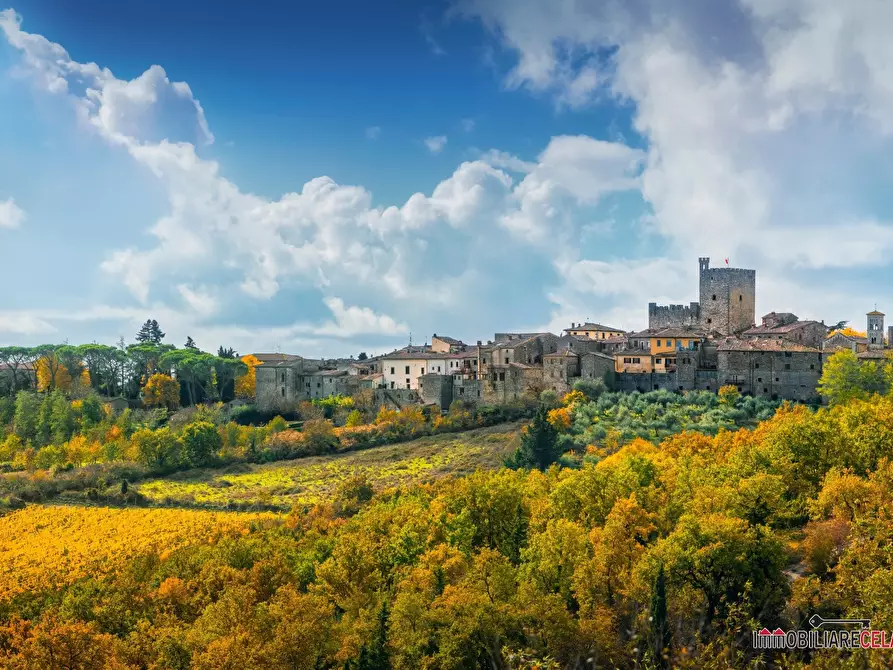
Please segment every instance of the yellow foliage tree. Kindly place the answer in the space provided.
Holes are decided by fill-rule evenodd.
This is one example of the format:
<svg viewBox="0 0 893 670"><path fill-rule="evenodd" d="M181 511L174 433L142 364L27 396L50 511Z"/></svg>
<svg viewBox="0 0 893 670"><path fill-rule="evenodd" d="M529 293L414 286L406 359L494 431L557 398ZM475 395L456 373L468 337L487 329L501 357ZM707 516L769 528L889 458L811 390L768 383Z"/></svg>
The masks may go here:
<svg viewBox="0 0 893 670"><path fill-rule="evenodd" d="M143 404L147 407L165 407L169 409L174 409L179 406L180 398L180 385L176 380L167 375L156 373L150 377L143 389Z"/></svg>
<svg viewBox="0 0 893 670"><path fill-rule="evenodd" d="M867 337L866 332L859 331L851 327L846 327L841 329L835 330L829 333L828 337L838 334L844 335L848 337L861 338Z"/></svg>
<svg viewBox="0 0 893 670"><path fill-rule="evenodd" d="M256 395L256 366L264 364L259 359L252 354L247 354L240 359L247 365L247 370L245 374L236 378L235 383L235 393L236 397L248 399L253 399Z"/></svg>

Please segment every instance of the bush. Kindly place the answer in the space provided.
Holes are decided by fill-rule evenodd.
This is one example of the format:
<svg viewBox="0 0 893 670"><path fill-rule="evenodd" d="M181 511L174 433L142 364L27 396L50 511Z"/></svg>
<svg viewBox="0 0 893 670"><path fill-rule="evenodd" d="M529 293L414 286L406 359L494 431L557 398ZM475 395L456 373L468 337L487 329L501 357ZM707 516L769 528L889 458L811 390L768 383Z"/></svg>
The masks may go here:
<svg viewBox="0 0 893 670"><path fill-rule="evenodd" d="M222 440L215 426L208 422L200 421L187 425L183 432L182 437L185 461L193 467L199 467L209 464L222 446Z"/></svg>

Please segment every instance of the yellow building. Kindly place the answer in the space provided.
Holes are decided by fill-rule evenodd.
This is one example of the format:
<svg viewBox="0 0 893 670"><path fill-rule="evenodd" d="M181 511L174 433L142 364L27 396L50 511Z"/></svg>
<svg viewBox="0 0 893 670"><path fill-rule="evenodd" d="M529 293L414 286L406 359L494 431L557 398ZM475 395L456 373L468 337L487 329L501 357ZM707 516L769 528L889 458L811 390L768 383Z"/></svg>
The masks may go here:
<svg viewBox="0 0 893 670"><path fill-rule="evenodd" d="M568 335L596 340L603 340L614 337L619 337L625 334L621 329L594 323L572 323L570 328L565 329L564 332Z"/></svg>
<svg viewBox="0 0 893 670"><path fill-rule="evenodd" d="M615 368L615 372L620 373L649 373L653 371L654 358L649 351L638 349L625 349L614 353Z"/></svg>
<svg viewBox="0 0 893 670"><path fill-rule="evenodd" d="M706 333L691 329L684 329L673 328L661 330L655 333L649 338L649 352L653 359L653 372L671 372L675 370L677 353L684 351L689 352L699 350L706 338Z"/></svg>

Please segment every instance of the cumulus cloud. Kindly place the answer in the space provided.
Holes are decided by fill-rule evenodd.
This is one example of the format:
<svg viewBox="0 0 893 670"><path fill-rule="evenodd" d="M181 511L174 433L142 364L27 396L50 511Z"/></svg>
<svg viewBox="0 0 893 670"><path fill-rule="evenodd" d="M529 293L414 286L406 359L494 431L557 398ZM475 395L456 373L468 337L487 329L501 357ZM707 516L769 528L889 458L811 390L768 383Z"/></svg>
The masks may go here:
<svg viewBox="0 0 893 670"><path fill-rule="evenodd" d="M433 136L425 139L424 144L432 154L439 154L447 144L447 136Z"/></svg>
<svg viewBox="0 0 893 670"><path fill-rule="evenodd" d="M371 126L366 129L365 134L367 139L371 140L375 140L379 138L381 134L381 128L378 126Z"/></svg>
<svg viewBox="0 0 893 670"><path fill-rule="evenodd" d="M711 4L711 13L696 11L685 0L639 0L621 3L558 3L542 0L520 3L509 0L458 0L457 11L486 25L503 47L515 55L515 65L505 74L505 85L553 95L557 103L580 107L606 95L631 105L635 130L647 141L644 168L639 176L641 193L653 210L647 229L663 242L672 261L682 261L698 255L733 256L767 276L783 276L793 269L812 270L887 264L893 247L893 224L867 215L860 204L872 196L865 182L851 176L886 160L893 128L893 55L887 34L893 22L893 7L871 2L836 3L829 0L728 0ZM778 281L762 283L762 303L785 300ZM663 283L643 278L653 296ZM613 265L631 270L622 259Z"/></svg>
<svg viewBox="0 0 893 670"><path fill-rule="evenodd" d="M392 318L386 315L380 315L368 308L353 306L346 306L341 298L332 297L323 300L335 319L314 330L316 335L332 335L344 337L373 334L396 335L407 333L409 329L406 324L398 323Z"/></svg>
<svg viewBox="0 0 893 670"><path fill-rule="evenodd" d="M12 197L4 201L0 200L0 228L18 228L23 224L26 218L26 214L15 202Z"/></svg>

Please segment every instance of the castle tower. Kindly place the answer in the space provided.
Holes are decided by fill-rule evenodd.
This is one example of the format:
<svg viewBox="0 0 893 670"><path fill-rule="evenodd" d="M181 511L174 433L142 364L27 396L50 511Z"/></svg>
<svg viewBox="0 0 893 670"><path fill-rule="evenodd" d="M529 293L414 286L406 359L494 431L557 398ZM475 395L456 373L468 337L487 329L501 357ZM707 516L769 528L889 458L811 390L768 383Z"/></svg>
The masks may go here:
<svg viewBox="0 0 893 670"><path fill-rule="evenodd" d="M882 349L884 346L884 319L885 315L877 310L867 313L867 329L866 333L868 340L868 345L869 349Z"/></svg>
<svg viewBox="0 0 893 670"><path fill-rule="evenodd" d="M709 258L699 258L699 281L700 293L699 297L700 325L707 330L713 330L725 335L735 334L747 329L755 324L755 270L725 267L709 268Z"/></svg>

